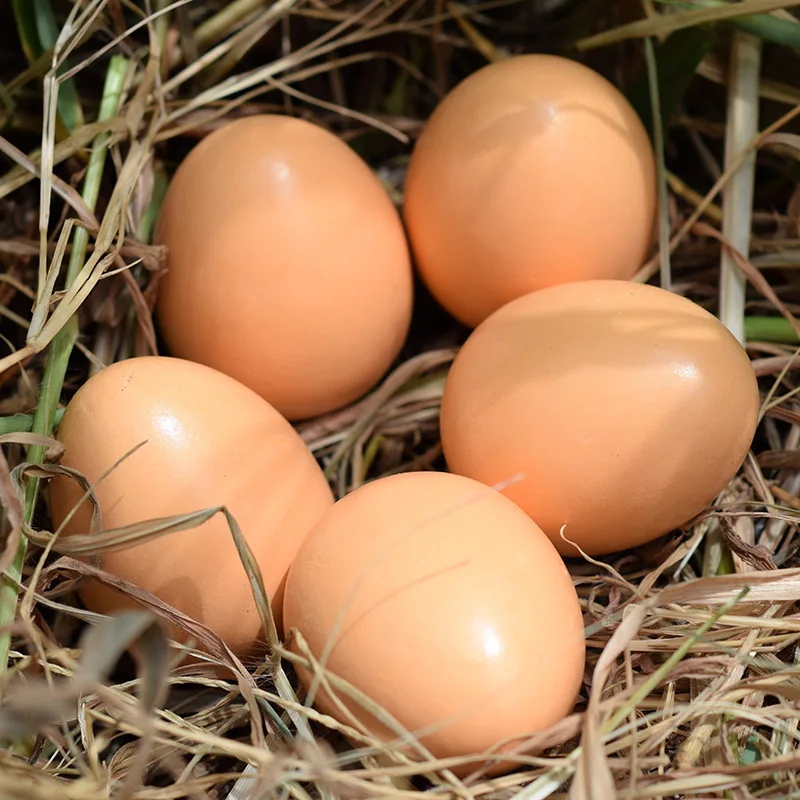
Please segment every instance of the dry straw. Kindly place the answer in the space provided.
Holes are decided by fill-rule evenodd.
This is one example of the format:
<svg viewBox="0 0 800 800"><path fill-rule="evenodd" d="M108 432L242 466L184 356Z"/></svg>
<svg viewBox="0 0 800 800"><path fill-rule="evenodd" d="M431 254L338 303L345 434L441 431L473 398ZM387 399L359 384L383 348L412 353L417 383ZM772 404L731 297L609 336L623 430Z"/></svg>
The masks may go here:
<svg viewBox="0 0 800 800"><path fill-rule="evenodd" d="M726 132L715 114L677 108L658 148L662 186L661 249L638 278L654 276L715 309L720 248L735 295L727 323L744 329L765 396L757 449L719 499L680 534L609 563L586 561L570 565L585 615L589 660L583 692L573 716L515 745L519 771L491 779L479 770L465 780L452 774L456 761L437 761L389 716L312 660L282 650L256 565L234 520L223 507L104 532L98 511L92 534L64 539L49 530L37 489L60 468L52 432L60 404L91 371L111 360L153 351L155 337L150 315L162 251L148 242L167 176L159 160L166 144L201 133L236 115L281 108L335 124L346 138L372 130L405 152L435 98L466 68L528 48L531 31L545 25L623 74L632 40L644 38L651 89L659 89L658 43L668 34L728 20L752 35L798 46L797 26L779 1L643 3L640 18L628 6L605 3L587 15L577 2L541 19L523 0L451 3L440 0L237 0L233 2L92 0L53 2L60 25L48 28L50 2L14 3L32 25L26 70L3 60L0 149L9 168L0 179L1 422L0 673L0 798L110 798L414 798L418 796L504 800L692 797L769 798L800 796L800 572L796 555L800 484L797 325L800 291L791 269L799 263L798 194L786 202L758 182L751 206L747 164L762 157L782 176L793 174L800 139L787 127L800 111L800 93L789 71L759 75L740 66L728 91L754 107L760 97L776 104L755 135L740 121L723 165L714 153ZM262 664L243 664L213 633L141 589L104 573L85 556L195 526L215 513L225 515L256 596L270 653ZM455 339L424 340L371 396L349 408L299 427L340 495L376 475L440 465L436 418ZM321 687L331 683L374 710L399 736L394 744L375 741L353 718L346 725L316 712L296 696L289 663L299 659L316 668ZM147 612L106 619L76 607L73 588L87 575L132 594ZM386 97L366 102L343 78L358 64L393 75ZM717 48L699 56L693 85L727 84L726 50ZM188 643L171 643L158 620L184 629ZM390 177L398 171L388 148L375 163ZM126 651L134 658L129 680L113 670ZM739 210L730 218L717 203L720 193ZM733 57L753 40L739 34ZM751 241L734 229L754 223ZM677 139L692 158L675 157ZM656 91L653 119L662 111Z"/></svg>

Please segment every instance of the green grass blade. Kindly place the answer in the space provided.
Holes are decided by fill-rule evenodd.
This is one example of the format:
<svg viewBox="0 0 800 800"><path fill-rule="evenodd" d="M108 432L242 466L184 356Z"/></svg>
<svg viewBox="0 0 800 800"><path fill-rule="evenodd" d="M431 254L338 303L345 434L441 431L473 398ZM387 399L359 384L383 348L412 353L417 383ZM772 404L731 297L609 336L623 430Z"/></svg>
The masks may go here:
<svg viewBox="0 0 800 800"><path fill-rule="evenodd" d="M29 433L33 431L34 416L32 414L19 413L0 417L0 436L8 434L25 433ZM59 424L65 409L57 409L55 416L55 425Z"/></svg>
<svg viewBox="0 0 800 800"><path fill-rule="evenodd" d="M736 20L782 9L795 4L787 0L743 0L734 3L724 2L708 6L691 5L688 9L672 14L657 15L638 20L579 40L575 46L580 52L613 44L633 38L660 37L666 36L676 31L702 25Z"/></svg>
<svg viewBox="0 0 800 800"><path fill-rule="evenodd" d="M28 0L13 0L13 10L20 42L24 53L29 62L35 61L41 53L41 48L36 23L34 5Z"/></svg>
<svg viewBox="0 0 800 800"><path fill-rule="evenodd" d="M49 0L13 0L13 7L18 33L23 50L31 65L45 53L51 51L55 45L59 34L59 28ZM73 80L60 81L57 102L60 121L70 133L83 123L83 114L77 89Z"/></svg>
<svg viewBox="0 0 800 800"><path fill-rule="evenodd" d="M164 170L158 167L154 169L154 176L153 187L150 201L141 221L138 236L141 242L149 243L153 234L156 223L168 188L169 182L168 176Z"/></svg>
<svg viewBox="0 0 800 800"><path fill-rule="evenodd" d="M800 24L794 23L787 20L770 15L753 15L739 18L732 21L735 26L766 41L794 48L800 48Z"/></svg>
<svg viewBox="0 0 800 800"><path fill-rule="evenodd" d="M78 334L78 319L74 316L55 337L49 349L40 396L33 422L33 432L49 435L52 429L70 355ZM22 536L16 556L8 570L8 577L0 583L0 671L6 669L10 644L9 628L15 616L17 597L16 586L20 579L28 544ZM113 56L109 64L99 114L99 119L110 119L118 113L123 84L127 72L128 60L120 56ZM94 142L84 182L83 198L89 207L95 209L107 153L108 134L100 134ZM73 282L85 259L89 236L84 229L78 229L73 240L73 247L66 277L66 287ZM38 479L31 479L26 488L24 515L28 523L32 517L38 492ZM30 463L42 463L45 448L34 446L28 449L27 458Z"/></svg>
<svg viewBox="0 0 800 800"><path fill-rule="evenodd" d="M716 29L712 27L698 27L677 31L668 37L664 42L653 45L658 83L658 93L660 104L663 132L667 129L694 78L697 67L716 42ZM650 70L645 65L627 94L629 100L641 118L651 138L654 138L652 107L649 80Z"/></svg>
<svg viewBox="0 0 800 800"><path fill-rule="evenodd" d="M771 14L754 14L731 19L730 24L738 28L767 41L794 48L800 48L800 24ZM665 4L686 9L712 8L728 5L727 0L693 0L689 2L672 2L668 0L657 0Z"/></svg>
<svg viewBox="0 0 800 800"><path fill-rule="evenodd" d="M658 71L653 40L648 38L644 41L650 94L654 147L656 163L658 200L659 232L660 286L666 290L671 290L671 267L669 241L669 212L665 162L664 128L659 89Z"/></svg>

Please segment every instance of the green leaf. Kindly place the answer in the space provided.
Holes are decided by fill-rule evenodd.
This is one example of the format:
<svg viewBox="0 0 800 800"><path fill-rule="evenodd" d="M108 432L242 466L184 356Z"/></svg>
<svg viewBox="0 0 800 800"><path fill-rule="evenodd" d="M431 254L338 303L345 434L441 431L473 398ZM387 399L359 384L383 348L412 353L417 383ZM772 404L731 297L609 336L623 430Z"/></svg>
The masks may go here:
<svg viewBox="0 0 800 800"><path fill-rule="evenodd" d="M25 55L30 63L36 60L41 53L41 47L37 29L34 4L27 0L13 0L13 9L19 37Z"/></svg>
<svg viewBox="0 0 800 800"><path fill-rule="evenodd" d="M755 736L751 735L747 740L744 748L739 757L740 764L753 764L761 760L761 754L758 748L758 740Z"/></svg>
<svg viewBox="0 0 800 800"><path fill-rule="evenodd" d="M693 79L699 64L714 44L716 37L716 28L701 26L676 31L663 42L654 46L657 67L659 94L663 129L667 129ZM628 92L628 98L642 120L651 138L653 138L653 129L651 105L647 67L643 66L641 72Z"/></svg>
<svg viewBox="0 0 800 800"><path fill-rule="evenodd" d="M17 413L16 414L5 416L0 416L0 435L20 433L30 433L33 429L34 414ZM61 408L56 411L54 426L57 426L63 416L65 409Z"/></svg>
<svg viewBox="0 0 800 800"><path fill-rule="evenodd" d="M26 57L31 64L55 46L60 30L49 0L13 0L13 8L20 41ZM60 121L70 133L83 123L83 115L78 93L74 81L70 79L59 83L57 103ZM68 68L66 63L61 70Z"/></svg>
<svg viewBox="0 0 800 800"><path fill-rule="evenodd" d="M743 17L731 21L735 26L767 41L793 48L800 48L800 24L770 15L763 14Z"/></svg>
<svg viewBox="0 0 800 800"><path fill-rule="evenodd" d="M33 9L39 41L45 51L53 48L59 35L59 29L51 6L49 0L29 0L29 6Z"/></svg>

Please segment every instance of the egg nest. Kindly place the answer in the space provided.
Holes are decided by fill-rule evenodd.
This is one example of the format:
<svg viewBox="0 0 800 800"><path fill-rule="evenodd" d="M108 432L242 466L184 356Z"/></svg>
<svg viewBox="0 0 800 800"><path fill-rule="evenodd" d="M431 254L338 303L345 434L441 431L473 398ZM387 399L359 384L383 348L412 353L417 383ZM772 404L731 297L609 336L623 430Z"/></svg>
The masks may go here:
<svg viewBox="0 0 800 800"><path fill-rule="evenodd" d="M101 365L163 348L152 319L164 251L149 242L168 177L196 141L228 120L257 113L289 113L317 122L343 138L369 162L399 208L411 145L439 97L485 62L524 52L552 52L583 60L621 86L646 121L652 120L647 83L657 70L665 120L662 227L670 233L671 257L656 253L635 279L657 283L670 274L672 289L718 314L721 251L728 250L720 194L733 172L725 157L727 75L733 40L739 54L758 50L735 23L720 20L731 8L705 5L673 13L662 3L647 18L638 3L510 0L484 2L301 0L165 3L41 1L6 4L0 10L0 145L7 169L0 179L0 327L0 404L3 456L0 460L0 560L6 575L0 600L0 798L44 799L389 797L532 798L796 797L800 762L800 565L796 547L800 505L800 419L795 380L800 307L797 166L800 70L785 44L799 45L787 16L750 18L748 32L763 40L757 151L749 258L734 257L747 279L745 333L761 392L761 420L750 454L725 491L684 529L612 557L567 560L584 616L588 660L580 696L571 716L520 745L517 769L501 776L456 777L445 763L416 760L305 707L291 663L275 653L253 664L230 659L210 632L148 595L141 599L154 616L101 619L82 608L75 587L94 568L83 559L113 544L104 533L78 544L53 536L46 503L32 488L57 472L59 453L43 403L56 412ZM376 477L417 470L444 470L437 418L448 368L467 334L418 285L411 331L402 352L376 390L347 408L295 426L324 469L337 498ZM120 109L105 122L95 122L110 54L125 58ZM111 155L93 189L85 186L89 146L103 135ZM159 621L189 629L201 661L187 661ZM157 525L146 523L114 537L116 546L153 536ZM88 233L85 254L70 234L78 224ZM673 34L650 52L641 38ZM66 293L55 270L78 281ZM258 600L258 571L244 558Z"/></svg>

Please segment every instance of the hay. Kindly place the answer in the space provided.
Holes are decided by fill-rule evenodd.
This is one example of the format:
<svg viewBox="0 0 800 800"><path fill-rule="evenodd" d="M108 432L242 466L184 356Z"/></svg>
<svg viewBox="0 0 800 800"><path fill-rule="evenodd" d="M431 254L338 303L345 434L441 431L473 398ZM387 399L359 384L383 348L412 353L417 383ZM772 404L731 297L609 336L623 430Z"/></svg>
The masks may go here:
<svg viewBox="0 0 800 800"><path fill-rule="evenodd" d="M701 52L663 143L663 173L669 193L662 222L671 242L637 277L669 276L673 288L716 311L721 246L748 278L745 329L765 401L753 452L724 493L684 531L608 562L575 560L570 566L585 614L589 660L584 688L573 715L517 747L520 770L491 780L479 772L462 782L450 770L455 764L424 756L412 763L402 752L304 706L294 693L290 655L277 642L260 578L233 519L228 520L255 592L273 654L264 664L242 664L209 630L136 588L74 557L196 525L221 508L63 541L49 532L45 506L37 498L38 483L56 472L57 445L50 436L59 405L102 363L152 351L156 341L150 317L163 252L148 242L167 174L195 138L235 115L282 109L316 119L362 149L398 200L409 146L439 95L486 60L531 48L566 53L575 41L594 64L624 80L671 66L658 46L647 52L633 39L695 30L699 24L792 6L789 2L689 3L670 14L669 4L577 3L543 15L521 0L451 3L440 0L256 0L131 3L118 0L64 1L37 31L25 7L47 19L50 3L19 3L29 67L21 69L10 8L1 10L0 148L9 169L0 179L0 307L3 348L0 358L0 504L0 561L6 577L0 595L0 788L2 798L289 798L385 797L534 798L800 797L800 570L797 556L800 420L796 379L799 288L793 269L799 262L797 159L798 72L780 41L797 44L796 23L785 13L737 20L750 33L764 36L764 73L756 86L764 108L760 134L740 157L723 164L727 28L714 48ZM350 408L298 426L340 495L378 474L442 466L436 422L446 370L464 333L426 308L399 365L374 393ZM749 152L759 154L750 260L734 249L724 229L720 194ZM103 619L74 604L75 582L88 574L135 595L152 614ZM154 618L185 628L189 644L170 643Z"/></svg>

